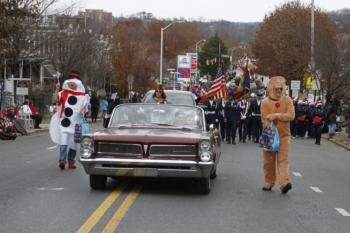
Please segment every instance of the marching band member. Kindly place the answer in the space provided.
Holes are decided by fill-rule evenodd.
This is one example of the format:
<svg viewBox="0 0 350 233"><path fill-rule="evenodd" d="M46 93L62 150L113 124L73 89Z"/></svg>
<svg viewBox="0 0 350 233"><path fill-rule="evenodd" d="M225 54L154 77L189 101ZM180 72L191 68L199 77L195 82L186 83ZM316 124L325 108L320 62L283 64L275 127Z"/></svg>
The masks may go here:
<svg viewBox="0 0 350 233"><path fill-rule="evenodd" d="M240 112L241 116L239 124L239 141L245 143L246 143L246 141L248 133L248 123L247 114L248 116L249 103L246 99L242 98L239 102Z"/></svg>

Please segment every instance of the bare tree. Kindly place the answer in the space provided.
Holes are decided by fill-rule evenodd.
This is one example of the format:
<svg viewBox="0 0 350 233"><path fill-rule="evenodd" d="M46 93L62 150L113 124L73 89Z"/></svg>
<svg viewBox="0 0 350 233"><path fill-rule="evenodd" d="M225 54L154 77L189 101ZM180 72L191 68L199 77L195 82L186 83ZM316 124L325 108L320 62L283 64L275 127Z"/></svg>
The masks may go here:
<svg viewBox="0 0 350 233"><path fill-rule="evenodd" d="M53 5L57 0L5 0L0 2L0 19L1 23L0 28L0 59L4 59L15 60L22 56L27 55L24 53L28 53L28 49L26 41L28 40L28 36L32 30L36 27L39 18L47 11L49 7Z"/></svg>
<svg viewBox="0 0 350 233"><path fill-rule="evenodd" d="M291 2L283 5L265 18L259 29L255 40L253 44L253 51L258 59L259 72L270 75L283 75L289 80L294 79L298 79L302 80L308 66L310 59L310 8L298 2ZM326 13L321 12L318 8L315 13L315 53L316 69L321 71L322 77L322 85L327 92L328 97L332 97L344 84L344 80L342 72L342 64L346 64L343 57L341 45L338 40L335 26Z"/></svg>

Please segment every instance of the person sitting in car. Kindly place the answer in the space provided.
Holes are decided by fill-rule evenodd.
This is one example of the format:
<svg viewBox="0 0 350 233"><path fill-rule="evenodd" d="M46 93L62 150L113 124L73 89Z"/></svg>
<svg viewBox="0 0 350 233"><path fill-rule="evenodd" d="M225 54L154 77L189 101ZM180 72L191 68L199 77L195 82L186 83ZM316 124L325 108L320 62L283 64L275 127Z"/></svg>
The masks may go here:
<svg viewBox="0 0 350 233"><path fill-rule="evenodd" d="M166 95L162 86L159 86L155 91L153 95L153 99L155 100L157 104L167 104Z"/></svg>

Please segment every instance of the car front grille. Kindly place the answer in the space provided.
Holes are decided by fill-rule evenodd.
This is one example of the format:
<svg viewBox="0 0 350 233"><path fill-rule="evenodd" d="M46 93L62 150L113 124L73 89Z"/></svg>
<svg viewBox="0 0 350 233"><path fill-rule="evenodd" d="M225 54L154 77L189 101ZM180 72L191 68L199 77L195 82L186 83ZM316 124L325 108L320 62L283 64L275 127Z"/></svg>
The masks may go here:
<svg viewBox="0 0 350 233"><path fill-rule="evenodd" d="M150 148L149 155L152 156L160 156L164 155L177 156L196 156L197 154L197 146L195 145L152 145Z"/></svg>
<svg viewBox="0 0 350 233"><path fill-rule="evenodd" d="M106 154L112 154L121 155L125 154L132 155L142 155L143 153L142 147L141 144L134 144L122 143L104 142L100 142L98 143L97 144L97 151L100 155L101 153Z"/></svg>

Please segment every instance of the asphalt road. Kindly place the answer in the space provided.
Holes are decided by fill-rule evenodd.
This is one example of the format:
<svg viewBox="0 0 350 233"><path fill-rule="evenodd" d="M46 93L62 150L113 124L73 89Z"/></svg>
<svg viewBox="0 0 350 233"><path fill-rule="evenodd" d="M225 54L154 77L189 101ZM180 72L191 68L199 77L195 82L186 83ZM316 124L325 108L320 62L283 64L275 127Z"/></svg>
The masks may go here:
<svg viewBox="0 0 350 233"><path fill-rule="evenodd" d="M270 194L260 190L263 184L261 149L254 144L223 145L223 155L218 171L218 178L212 181L212 192L208 195L199 195L194 192L192 181L186 180L124 179L118 180L110 180L106 191L91 191L88 184L88 177L79 163L77 170L58 170L58 148L50 141L47 131L19 138L15 141L0 141L0 233L39 233L92 232L153 233L237 233L350 233L350 227L350 185L350 154L344 150L327 141L323 141L321 146L314 145L313 141L296 139L293 141L290 153L290 175L294 190L286 195L281 195L277 187Z"/></svg>

